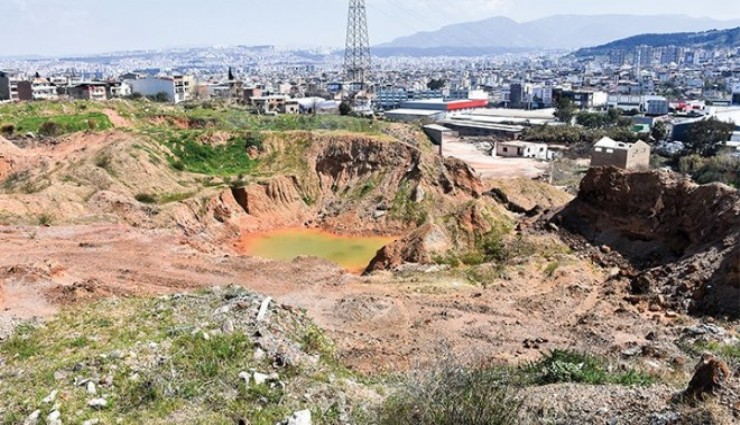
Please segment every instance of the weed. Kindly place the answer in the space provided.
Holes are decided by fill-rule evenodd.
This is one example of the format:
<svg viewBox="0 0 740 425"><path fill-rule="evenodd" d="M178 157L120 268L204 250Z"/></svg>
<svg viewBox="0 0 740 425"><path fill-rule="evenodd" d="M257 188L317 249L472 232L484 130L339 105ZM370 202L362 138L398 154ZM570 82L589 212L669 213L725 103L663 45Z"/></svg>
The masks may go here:
<svg viewBox="0 0 740 425"><path fill-rule="evenodd" d="M425 424L446 425L506 425L518 423L518 417L522 402L516 397L517 389L511 385L512 377L507 369L481 366L465 366L449 356L440 360L431 370L415 372L403 383L401 389L387 399L380 409L378 423L385 425Z"/></svg>
<svg viewBox="0 0 740 425"><path fill-rule="evenodd" d="M53 220L53 216L49 214L45 213L39 216L37 221L39 225L44 226L48 226L52 224Z"/></svg>
<svg viewBox="0 0 740 425"><path fill-rule="evenodd" d="M553 262L549 264L548 264L544 271L544 275L551 278L560 266L560 262Z"/></svg>
<svg viewBox="0 0 740 425"><path fill-rule="evenodd" d="M113 174L111 164L112 166L112 159L109 153L103 153L95 157L94 162L95 166L105 170L110 174Z"/></svg>

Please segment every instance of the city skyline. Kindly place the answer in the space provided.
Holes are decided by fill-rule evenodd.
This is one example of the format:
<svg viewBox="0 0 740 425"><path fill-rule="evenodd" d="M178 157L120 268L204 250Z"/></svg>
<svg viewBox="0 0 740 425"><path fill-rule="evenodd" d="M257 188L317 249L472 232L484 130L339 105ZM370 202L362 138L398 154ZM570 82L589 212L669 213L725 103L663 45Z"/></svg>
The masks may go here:
<svg viewBox="0 0 740 425"><path fill-rule="evenodd" d="M314 1L284 0L285 7L276 7L276 2L257 0L246 3L235 0L218 0L206 3L194 0L172 0L115 2L88 0L70 0L62 4L54 0L8 0L0 4L0 37L14 41L0 51L0 56L47 56L98 53L127 50L224 45L271 45L293 47L340 47L344 44L347 2L343 0L322 0ZM514 1L510 0L462 0L455 2L440 0L367 0L371 44L375 45L417 32L435 30L450 24L480 20L495 16L504 16L522 22L559 14L617 14L652 15L664 13L679 14L725 20L740 19L740 10L726 1L706 0L698 14L694 2L661 0L645 3L635 0L626 0L616 4L584 0L570 0L554 2L547 0Z"/></svg>

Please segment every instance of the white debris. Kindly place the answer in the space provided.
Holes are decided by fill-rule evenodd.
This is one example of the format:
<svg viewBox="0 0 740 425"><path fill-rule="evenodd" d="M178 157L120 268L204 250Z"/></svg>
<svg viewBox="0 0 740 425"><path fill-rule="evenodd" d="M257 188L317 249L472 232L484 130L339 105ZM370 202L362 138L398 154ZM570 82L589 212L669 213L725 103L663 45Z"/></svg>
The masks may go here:
<svg viewBox="0 0 740 425"><path fill-rule="evenodd" d="M272 300L272 298L271 297L267 297L261 303L257 317L257 322L261 322L264 321L266 315L268 310L269 305Z"/></svg>
<svg viewBox="0 0 740 425"><path fill-rule="evenodd" d="M304 410L302 411L294 412L292 416L288 420L288 425L312 425L311 413L310 410Z"/></svg>
<svg viewBox="0 0 740 425"><path fill-rule="evenodd" d="M102 398L97 398L99 399L93 399L88 402L88 406L95 409L102 409L108 406L108 401Z"/></svg>
<svg viewBox="0 0 740 425"><path fill-rule="evenodd" d="M37 425L41 412L40 410L37 410L27 417L23 424L26 425Z"/></svg>

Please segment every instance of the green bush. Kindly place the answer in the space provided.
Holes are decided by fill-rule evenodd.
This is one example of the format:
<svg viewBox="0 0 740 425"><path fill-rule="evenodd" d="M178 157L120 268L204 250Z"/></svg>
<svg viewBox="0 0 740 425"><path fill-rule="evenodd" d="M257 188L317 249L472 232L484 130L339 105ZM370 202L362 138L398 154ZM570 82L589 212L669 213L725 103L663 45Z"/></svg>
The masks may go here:
<svg viewBox="0 0 740 425"><path fill-rule="evenodd" d="M690 174L695 181L700 184L704 184L716 182L727 184L736 187L740 187L740 158L723 155L706 158L699 155L691 155L680 158L679 163L679 170L683 173Z"/></svg>
<svg viewBox="0 0 740 425"><path fill-rule="evenodd" d="M396 393L390 396L380 408L378 424L383 425L404 425L413 424L436 425L510 425L519 423L518 418L522 403L517 396L517 389L511 385L512 380L508 370L481 366L464 366L448 355L430 370L412 373Z"/></svg>
<svg viewBox="0 0 740 425"><path fill-rule="evenodd" d="M525 372L534 384L545 385L559 383L581 383L595 385L613 384L635 386L644 386L651 385L654 381L653 377L634 370L615 370L603 359L591 355L569 350L560 350L556 349L540 361L527 366Z"/></svg>

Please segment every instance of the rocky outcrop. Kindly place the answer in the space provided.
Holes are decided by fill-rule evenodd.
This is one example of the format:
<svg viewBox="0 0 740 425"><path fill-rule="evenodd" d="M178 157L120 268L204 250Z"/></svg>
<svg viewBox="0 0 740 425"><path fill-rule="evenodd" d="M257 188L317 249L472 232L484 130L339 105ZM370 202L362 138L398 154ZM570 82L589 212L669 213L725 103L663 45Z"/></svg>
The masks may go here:
<svg viewBox="0 0 740 425"><path fill-rule="evenodd" d="M667 299L667 306L673 309L693 311L697 313L722 314L734 317L740 316L740 282L737 278L740 235L740 192L722 184L699 185L671 173L659 172L628 172L614 168L597 168L589 171L582 183L578 197L553 218L554 223L583 236L593 243L618 252L629 260L636 270L632 283L632 292L638 295L661 295Z"/></svg>
<svg viewBox="0 0 740 425"><path fill-rule="evenodd" d="M452 245L445 231L439 226L432 224L426 224L413 231L402 239L398 241L386 246L379 251L366 270L366 273L382 270L391 270L406 263L427 264L433 262L435 255L441 255L451 248Z"/></svg>
<svg viewBox="0 0 740 425"><path fill-rule="evenodd" d="M699 400L703 400L705 397L715 395L716 391L721 389L723 384L733 375L727 363L717 358L712 353L705 353L695 368L695 372L684 394L690 401Z"/></svg>

